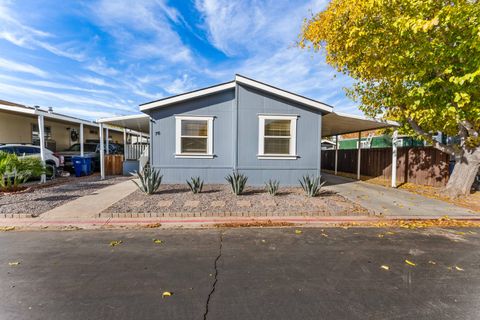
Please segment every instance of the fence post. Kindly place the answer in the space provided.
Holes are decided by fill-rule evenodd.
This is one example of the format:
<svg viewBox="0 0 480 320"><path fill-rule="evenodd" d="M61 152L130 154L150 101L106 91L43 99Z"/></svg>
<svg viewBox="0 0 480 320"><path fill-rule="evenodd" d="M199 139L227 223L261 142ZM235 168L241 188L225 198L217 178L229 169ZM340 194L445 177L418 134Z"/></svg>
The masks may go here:
<svg viewBox="0 0 480 320"><path fill-rule="evenodd" d="M358 134L358 143L357 160L357 180L360 180L361 175L360 170L361 172L361 130Z"/></svg>
<svg viewBox="0 0 480 320"><path fill-rule="evenodd" d="M392 153L391 178L391 187L396 189L397 185L396 181L397 169L397 144L398 130L394 130L392 138Z"/></svg>
<svg viewBox="0 0 480 320"><path fill-rule="evenodd" d="M337 175L338 161L338 135L336 135L335 144L335 175Z"/></svg>

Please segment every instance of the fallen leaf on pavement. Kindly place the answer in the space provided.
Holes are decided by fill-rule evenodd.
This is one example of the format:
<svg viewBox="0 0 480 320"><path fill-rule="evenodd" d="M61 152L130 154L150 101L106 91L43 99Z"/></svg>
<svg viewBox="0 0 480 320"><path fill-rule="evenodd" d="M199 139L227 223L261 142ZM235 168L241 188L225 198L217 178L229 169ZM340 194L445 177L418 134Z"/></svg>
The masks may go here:
<svg viewBox="0 0 480 320"><path fill-rule="evenodd" d="M8 266L16 266L20 264L20 262L16 261L12 262L7 263L10 265Z"/></svg>
<svg viewBox="0 0 480 320"><path fill-rule="evenodd" d="M455 266L455 269L459 271L464 271L464 269L457 266Z"/></svg>
<svg viewBox="0 0 480 320"><path fill-rule="evenodd" d="M173 295L173 293L168 291L165 291L164 293L163 291L162 298L169 297Z"/></svg>
<svg viewBox="0 0 480 320"><path fill-rule="evenodd" d="M385 233L389 235L393 235L396 233L392 232L388 231L388 232Z"/></svg>
<svg viewBox="0 0 480 320"><path fill-rule="evenodd" d="M297 234L301 234L302 232L303 231L296 229L298 230L295 230L296 235Z"/></svg>
<svg viewBox="0 0 480 320"><path fill-rule="evenodd" d="M322 233L320 234L324 237L328 237L328 234Z"/></svg>
<svg viewBox="0 0 480 320"><path fill-rule="evenodd" d="M383 238L385 236L383 234L379 234L377 235L379 238Z"/></svg>
<svg viewBox="0 0 480 320"><path fill-rule="evenodd" d="M382 265L381 268L385 270L389 270L389 266L385 265Z"/></svg>
<svg viewBox="0 0 480 320"><path fill-rule="evenodd" d="M4 231L4 232L8 231L12 231L16 228L13 226L6 226L4 227L0 227L0 231Z"/></svg>
<svg viewBox="0 0 480 320"><path fill-rule="evenodd" d="M121 240L115 240L110 242L110 246L114 247L115 246L122 244L124 242Z"/></svg>
<svg viewBox="0 0 480 320"><path fill-rule="evenodd" d="M153 242L156 244L161 244L162 242L162 240L158 239L153 239Z"/></svg>
<svg viewBox="0 0 480 320"><path fill-rule="evenodd" d="M431 260L427 262L430 264L435 265L436 265L436 262Z"/></svg>
<svg viewBox="0 0 480 320"><path fill-rule="evenodd" d="M417 265L413 262L406 259L405 262L406 263L409 265L414 266L415 266Z"/></svg>
<svg viewBox="0 0 480 320"><path fill-rule="evenodd" d="M151 223L153 224L149 224L145 225L145 228L157 228L161 227L161 223Z"/></svg>

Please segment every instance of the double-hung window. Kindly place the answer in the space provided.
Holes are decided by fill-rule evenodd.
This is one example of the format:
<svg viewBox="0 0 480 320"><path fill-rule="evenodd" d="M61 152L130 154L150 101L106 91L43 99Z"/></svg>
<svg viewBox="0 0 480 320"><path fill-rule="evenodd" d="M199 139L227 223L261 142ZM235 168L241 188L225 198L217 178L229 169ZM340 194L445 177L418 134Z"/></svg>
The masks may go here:
<svg viewBox="0 0 480 320"><path fill-rule="evenodd" d="M296 148L296 130L297 116L283 115L259 115L259 142L258 159L297 159Z"/></svg>
<svg viewBox="0 0 480 320"><path fill-rule="evenodd" d="M192 158L213 158L213 117L197 116L176 116L176 157L181 158L181 157Z"/></svg>

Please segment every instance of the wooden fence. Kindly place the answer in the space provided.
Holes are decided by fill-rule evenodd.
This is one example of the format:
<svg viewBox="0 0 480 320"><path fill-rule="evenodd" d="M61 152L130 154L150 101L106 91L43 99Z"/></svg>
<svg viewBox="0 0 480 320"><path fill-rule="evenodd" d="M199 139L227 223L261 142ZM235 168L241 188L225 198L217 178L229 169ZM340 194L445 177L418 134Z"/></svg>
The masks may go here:
<svg viewBox="0 0 480 320"><path fill-rule="evenodd" d="M403 148L399 147L397 150L397 184L408 182L418 184L438 187L445 186L449 177L449 155L442 152L432 147L415 147L411 148L407 147ZM361 149L361 175L373 177L381 177L385 179L391 179L392 165L392 148ZM338 151L338 163L337 168L338 172L357 173L357 149L341 150ZM335 170L335 150L322 150L322 169L331 170Z"/></svg>

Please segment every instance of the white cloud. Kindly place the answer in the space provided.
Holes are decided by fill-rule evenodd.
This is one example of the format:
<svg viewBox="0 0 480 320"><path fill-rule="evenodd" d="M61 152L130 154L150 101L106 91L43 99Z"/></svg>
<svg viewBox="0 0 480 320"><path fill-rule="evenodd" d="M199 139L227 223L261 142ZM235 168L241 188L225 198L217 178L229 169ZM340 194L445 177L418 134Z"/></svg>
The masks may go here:
<svg viewBox="0 0 480 320"><path fill-rule="evenodd" d="M165 85L164 88L167 92L174 95L190 91L196 87L187 74L183 74L184 75L180 78L176 78L173 82Z"/></svg>
<svg viewBox="0 0 480 320"><path fill-rule="evenodd" d="M27 64L16 62L9 60L1 58L0 59L0 68L11 71L25 73L32 74L41 77L47 77L48 73L36 67L29 64Z"/></svg>
<svg viewBox="0 0 480 320"><path fill-rule="evenodd" d="M97 58L93 62L86 66L86 70L87 69L98 74L105 76L113 77L118 75L119 73L120 75L120 71L112 67L108 66L108 65L105 58Z"/></svg>
<svg viewBox="0 0 480 320"><path fill-rule="evenodd" d="M168 6L164 0L151 0L139 1L121 0L115 1L105 0L101 0L90 7L96 20L101 27L115 38L124 53L138 59L144 59L161 58L171 62L192 62L192 55L190 49L184 44L179 36L172 28L171 23L179 23L184 20L175 8Z"/></svg>
<svg viewBox="0 0 480 320"><path fill-rule="evenodd" d="M301 29L302 20L308 15L308 10L318 11L326 4L326 0L316 0L301 4L296 2L271 0L262 1L252 0L239 1L221 0L195 0L196 9L203 15L205 29L212 44L229 56L243 56L247 53L265 52L279 46L283 47L293 44Z"/></svg>
<svg viewBox="0 0 480 320"><path fill-rule="evenodd" d="M50 52L56 55L78 61L82 61L86 59L85 53L76 46L71 43L56 44L48 42L44 39L51 39L55 37L51 34L28 26L19 19L15 19L16 14L9 9L6 5L0 3L0 39L3 39L21 47L30 49L41 48Z"/></svg>
<svg viewBox="0 0 480 320"><path fill-rule="evenodd" d="M49 81L39 80L33 80L29 78L22 78L4 75L0 73L0 79L7 80L11 82L16 82L25 85L44 87L49 88L61 90L71 90L76 91L93 93L102 94L113 94L112 92L105 90L93 89L85 88L73 85Z"/></svg>
<svg viewBox="0 0 480 320"><path fill-rule="evenodd" d="M24 86L15 86L4 82L0 82L0 94L6 97L13 97L14 101L23 101L27 100L31 101L37 101L41 100L46 101L48 100L50 105L57 106L67 103L74 106L89 106L99 108L105 108L113 110L132 112L136 112L136 106L129 106L110 100L112 99L106 100L100 97L88 96L81 94L58 93ZM39 103L34 102L35 105Z"/></svg>
<svg viewBox="0 0 480 320"><path fill-rule="evenodd" d="M91 84L98 86L108 87L113 88L117 88L118 86L109 82L108 83L105 79L96 77L88 76L79 76L78 79L83 82Z"/></svg>

